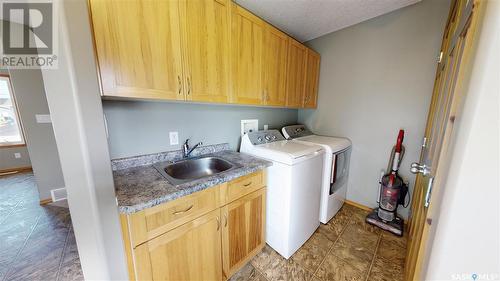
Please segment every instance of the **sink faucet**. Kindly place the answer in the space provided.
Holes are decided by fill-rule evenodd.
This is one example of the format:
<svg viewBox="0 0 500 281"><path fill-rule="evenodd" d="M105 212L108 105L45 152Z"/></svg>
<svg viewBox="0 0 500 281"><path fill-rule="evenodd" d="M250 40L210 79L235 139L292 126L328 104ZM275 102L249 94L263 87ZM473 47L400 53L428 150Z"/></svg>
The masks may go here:
<svg viewBox="0 0 500 281"><path fill-rule="evenodd" d="M199 146L203 144L204 143L200 142L195 145L190 149L189 144L189 139L186 139L183 145L183 158L188 158L189 156L193 151L195 149Z"/></svg>

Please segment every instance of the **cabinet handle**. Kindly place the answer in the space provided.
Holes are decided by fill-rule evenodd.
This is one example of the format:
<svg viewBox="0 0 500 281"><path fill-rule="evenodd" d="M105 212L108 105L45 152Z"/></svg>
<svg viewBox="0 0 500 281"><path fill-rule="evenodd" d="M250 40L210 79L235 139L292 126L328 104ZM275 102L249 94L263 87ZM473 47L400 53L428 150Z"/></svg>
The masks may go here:
<svg viewBox="0 0 500 281"><path fill-rule="evenodd" d="M190 205L189 207L184 210L173 212L173 215L176 215L180 214L185 213L192 209L194 205Z"/></svg>
<svg viewBox="0 0 500 281"><path fill-rule="evenodd" d="M178 77L178 93L180 96L182 88L180 87L182 86L181 83L181 79L179 74Z"/></svg>
<svg viewBox="0 0 500 281"><path fill-rule="evenodd" d="M217 217L216 219L217 223L217 232L220 228L220 220L218 216Z"/></svg>
<svg viewBox="0 0 500 281"><path fill-rule="evenodd" d="M189 76L187 77L188 89L188 93L186 94L190 95L191 89L191 82Z"/></svg>
<svg viewBox="0 0 500 281"><path fill-rule="evenodd" d="M225 221L224 226L225 227L227 227L228 223L227 214L224 214Z"/></svg>
<svg viewBox="0 0 500 281"><path fill-rule="evenodd" d="M247 187L251 185L252 183L252 181L249 182L249 183L242 185L245 187Z"/></svg>

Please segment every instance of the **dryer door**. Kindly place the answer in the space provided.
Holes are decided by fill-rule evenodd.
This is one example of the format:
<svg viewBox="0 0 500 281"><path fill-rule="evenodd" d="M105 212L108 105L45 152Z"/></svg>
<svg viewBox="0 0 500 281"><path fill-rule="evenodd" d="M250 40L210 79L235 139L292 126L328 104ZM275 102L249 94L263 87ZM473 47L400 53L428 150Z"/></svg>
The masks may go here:
<svg viewBox="0 0 500 281"><path fill-rule="evenodd" d="M333 154L332 161L332 167L330 179L330 190L329 194L331 195L335 193L339 189L347 183L349 168L351 149L350 147L344 150Z"/></svg>

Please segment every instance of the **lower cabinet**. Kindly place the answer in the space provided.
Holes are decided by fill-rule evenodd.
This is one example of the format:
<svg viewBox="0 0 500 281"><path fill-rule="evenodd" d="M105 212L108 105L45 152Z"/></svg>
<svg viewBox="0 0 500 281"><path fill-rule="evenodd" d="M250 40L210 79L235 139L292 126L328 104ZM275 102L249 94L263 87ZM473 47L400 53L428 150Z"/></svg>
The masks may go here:
<svg viewBox="0 0 500 281"><path fill-rule="evenodd" d="M222 280L222 268L220 216L219 210L215 210L147 242L137 247L134 251L137 275L137 280Z"/></svg>
<svg viewBox="0 0 500 281"><path fill-rule="evenodd" d="M266 199L265 174L262 170L235 180L161 205L132 214L121 216L122 228L129 269L130 280L227 280L263 248L265 244L265 205ZM190 207L186 214L176 219L183 222L174 228L166 227L164 233L150 232L149 240L137 243L138 239L133 239L134 235L138 237L137 233L146 233L146 228L153 220L143 213L161 214L165 218L165 212L179 213L176 206L185 205L187 200L195 204L202 201L196 197L205 198L209 194L221 194L215 199L218 203L214 207L196 216L196 213L203 208ZM166 226L175 225L175 220L159 220L155 218L155 226L162 221ZM184 220L189 216L190 211L195 217L188 221ZM256 184L262 185L259 189Z"/></svg>
<svg viewBox="0 0 500 281"><path fill-rule="evenodd" d="M223 270L225 279L228 279L262 249L265 244L265 187L239 199L221 208L223 220L222 240L223 254Z"/></svg>

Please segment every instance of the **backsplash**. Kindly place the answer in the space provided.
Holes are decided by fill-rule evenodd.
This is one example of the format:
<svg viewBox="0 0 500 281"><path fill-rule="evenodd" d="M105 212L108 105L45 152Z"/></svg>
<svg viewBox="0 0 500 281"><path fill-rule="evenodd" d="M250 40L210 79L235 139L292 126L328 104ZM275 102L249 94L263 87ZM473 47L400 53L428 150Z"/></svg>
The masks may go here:
<svg viewBox="0 0 500 281"><path fill-rule="evenodd" d="M238 150L240 142L240 124L242 119L259 119L259 129L268 124L270 128L279 129L283 126L297 123L297 109L267 108L246 106L178 103L172 102L120 101L103 100L103 106L108 126L110 153L112 159L170 151L180 149L184 140L189 138L192 145L201 141L206 145L224 143L228 143L231 150ZM169 132L178 132L179 138L179 145L169 145Z"/></svg>
<svg viewBox="0 0 500 281"><path fill-rule="evenodd" d="M173 151L169 151L157 153L136 156L124 158L115 159L111 161L113 171L118 170L134 167L154 164L155 163L165 161L174 161L178 160L182 158L182 150L175 150ZM229 144L225 143L212 145L202 146L195 148L191 154L191 157L195 157L201 155L215 153L223 151L230 149Z"/></svg>

